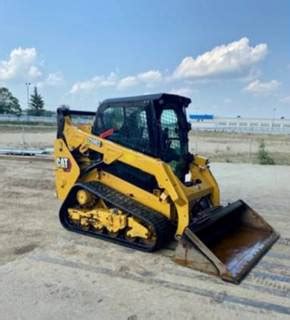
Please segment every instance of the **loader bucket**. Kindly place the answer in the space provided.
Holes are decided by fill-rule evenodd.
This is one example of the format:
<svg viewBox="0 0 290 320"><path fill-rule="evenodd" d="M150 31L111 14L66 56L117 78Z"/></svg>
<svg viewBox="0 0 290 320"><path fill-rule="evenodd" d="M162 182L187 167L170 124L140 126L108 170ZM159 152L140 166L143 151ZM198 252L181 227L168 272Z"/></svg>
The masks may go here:
<svg viewBox="0 0 290 320"><path fill-rule="evenodd" d="M227 206L215 208L207 212L199 219L190 224L185 230L183 235L177 246L175 253L174 261L180 264L206 273L219 275L224 280L235 283L239 283L242 279L253 267L264 254L268 251L275 241L279 238L279 234L259 215L244 202L241 199Z"/></svg>

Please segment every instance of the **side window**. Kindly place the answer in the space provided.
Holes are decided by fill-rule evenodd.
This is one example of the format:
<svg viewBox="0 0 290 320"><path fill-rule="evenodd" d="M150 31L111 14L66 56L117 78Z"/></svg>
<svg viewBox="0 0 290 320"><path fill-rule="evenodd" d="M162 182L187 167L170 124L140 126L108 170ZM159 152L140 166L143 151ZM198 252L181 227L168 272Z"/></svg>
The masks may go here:
<svg viewBox="0 0 290 320"><path fill-rule="evenodd" d="M161 142L160 140L162 159L170 165L177 177L183 180L187 169L186 163L184 159L184 145L181 144L181 134L179 125L177 115L174 109L163 109L160 117L161 133Z"/></svg>
<svg viewBox="0 0 290 320"><path fill-rule="evenodd" d="M149 154L153 153L150 140L148 129L147 119L147 115L145 107L137 106L121 106L112 106L105 109L102 115L98 120L97 125L97 133L100 134L110 129L113 129L111 133L106 137L108 139L131 149Z"/></svg>
<svg viewBox="0 0 290 320"><path fill-rule="evenodd" d="M177 160L177 159L181 154L181 149L179 132L179 128L177 116L174 110L172 109L164 109L161 114L160 122L161 124L161 146L164 153L168 153L169 151L169 156L176 158L171 160ZM167 160L170 161L170 159Z"/></svg>
<svg viewBox="0 0 290 320"><path fill-rule="evenodd" d="M103 120L104 130L113 128L115 130L120 130L124 123L124 115L123 108L121 107L110 107L106 109L103 114Z"/></svg>
<svg viewBox="0 0 290 320"><path fill-rule="evenodd" d="M139 120L140 124L140 127L143 128L142 133L142 138L147 140L149 144L149 135L148 131L147 118L145 110L144 110L139 114L140 118Z"/></svg>
<svg viewBox="0 0 290 320"><path fill-rule="evenodd" d="M151 153L150 147L150 143L148 131L147 119L147 115L145 109L140 107L125 107L125 125L124 136L126 136L126 142L128 146L135 150L147 153Z"/></svg>

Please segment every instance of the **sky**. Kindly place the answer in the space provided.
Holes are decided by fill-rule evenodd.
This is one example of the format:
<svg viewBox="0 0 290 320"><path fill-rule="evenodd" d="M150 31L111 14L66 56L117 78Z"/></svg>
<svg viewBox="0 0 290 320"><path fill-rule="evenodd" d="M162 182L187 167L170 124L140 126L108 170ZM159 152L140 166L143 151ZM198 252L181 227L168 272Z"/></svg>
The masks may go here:
<svg viewBox="0 0 290 320"><path fill-rule="evenodd" d="M100 102L107 98L162 92L174 93L190 97L192 101L189 112L214 114L219 116L270 117L290 116L290 0L236 0L154 0L109 0L103 1L73 0L51 1L27 0L0 0L0 86L8 87L19 100L23 108L27 107L27 88L25 83L31 83L30 93L35 85L44 98L47 109L54 110L62 103L81 110L95 110Z"/></svg>

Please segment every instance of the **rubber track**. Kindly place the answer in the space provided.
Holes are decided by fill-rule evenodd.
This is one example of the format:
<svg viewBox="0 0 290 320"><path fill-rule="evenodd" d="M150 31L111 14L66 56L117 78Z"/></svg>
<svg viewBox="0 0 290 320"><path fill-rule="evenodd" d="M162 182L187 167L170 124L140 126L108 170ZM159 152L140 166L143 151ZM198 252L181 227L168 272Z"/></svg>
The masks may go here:
<svg viewBox="0 0 290 320"><path fill-rule="evenodd" d="M147 207L139 203L135 200L126 196L119 192L98 182L91 182L87 183L77 183L71 190L60 209L60 213L59 214L61 223L67 230L117 243L124 246L148 252L157 250L161 248L165 245L172 239L174 232L173 226L167 218ZM105 233L100 233L94 230L88 230L88 231L80 229L77 226L70 222L67 209L71 207L75 204L75 198L76 192L80 189L85 189L96 196L97 198L101 198L115 207L137 218L147 226L151 226L152 230L155 232L157 239L155 243L151 245L137 242L130 242L121 236L114 238Z"/></svg>

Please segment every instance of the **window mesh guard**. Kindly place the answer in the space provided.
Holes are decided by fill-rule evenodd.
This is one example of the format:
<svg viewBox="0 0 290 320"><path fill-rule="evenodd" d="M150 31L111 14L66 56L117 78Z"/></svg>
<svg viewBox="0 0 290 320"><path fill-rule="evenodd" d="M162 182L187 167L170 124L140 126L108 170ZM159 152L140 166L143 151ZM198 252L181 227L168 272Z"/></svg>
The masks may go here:
<svg viewBox="0 0 290 320"><path fill-rule="evenodd" d="M127 147L134 149L134 150L149 154L152 154L151 146L149 137L147 120L146 109L138 106L123 107L123 106L118 107L114 106L106 109L103 116L103 122L100 129L97 131L100 133L104 131L109 129L113 129L113 133L108 139Z"/></svg>

